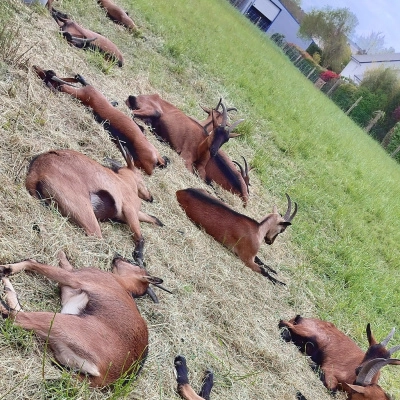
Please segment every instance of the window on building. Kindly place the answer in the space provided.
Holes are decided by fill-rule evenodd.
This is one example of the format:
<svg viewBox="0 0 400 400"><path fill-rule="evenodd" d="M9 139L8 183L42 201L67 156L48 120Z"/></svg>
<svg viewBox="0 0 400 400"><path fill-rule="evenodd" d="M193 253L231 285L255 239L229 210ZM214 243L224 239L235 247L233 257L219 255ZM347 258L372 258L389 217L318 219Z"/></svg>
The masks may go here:
<svg viewBox="0 0 400 400"><path fill-rule="evenodd" d="M268 29L272 22L261 13L258 9L253 6L251 6L248 10L246 14L247 17L257 26L262 30L265 31Z"/></svg>

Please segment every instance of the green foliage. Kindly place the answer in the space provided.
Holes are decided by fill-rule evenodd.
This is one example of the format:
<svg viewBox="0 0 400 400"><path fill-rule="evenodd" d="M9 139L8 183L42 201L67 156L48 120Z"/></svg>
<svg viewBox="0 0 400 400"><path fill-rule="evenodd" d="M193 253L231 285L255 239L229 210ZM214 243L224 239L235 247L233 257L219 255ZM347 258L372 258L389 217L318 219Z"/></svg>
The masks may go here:
<svg viewBox="0 0 400 400"><path fill-rule="evenodd" d="M349 58L351 52L347 43L347 38L358 23L356 16L346 8L333 9L329 6L322 9L314 9L304 17L299 30L299 34L304 37L312 37L320 42L323 50L322 57L322 66L329 67L336 72L340 72L343 68L345 63ZM314 54L313 50L310 54Z"/></svg>
<svg viewBox="0 0 400 400"><path fill-rule="evenodd" d="M394 134L392 137L392 139L389 144L387 148L388 153L391 154L396 151L396 150L400 145L400 124L397 124L394 128ZM399 162L400 162L400 151L398 151L394 156L395 159Z"/></svg>
<svg viewBox="0 0 400 400"><path fill-rule="evenodd" d="M275 33L271 35L271 40L273 40L278 46L282 47L285 41L285 35L279 33Z"/></svg>
<svg viewBox="0 0 400 400"><path fill-rule="evenodd" d="M389 68L380 67L367 70L364 75L360 87L365 88L373 92L383 92L389 98L400 91L400 83L397 72L393 69Z"/></svg>
<svg viewBox="0 0 400 400"><path fill-rule="evenodd" d="M351 83L346 83L339 86L334 92L331 98L343 111L347 111L356 100L356 95L358 90L357 86Z"/></svg>

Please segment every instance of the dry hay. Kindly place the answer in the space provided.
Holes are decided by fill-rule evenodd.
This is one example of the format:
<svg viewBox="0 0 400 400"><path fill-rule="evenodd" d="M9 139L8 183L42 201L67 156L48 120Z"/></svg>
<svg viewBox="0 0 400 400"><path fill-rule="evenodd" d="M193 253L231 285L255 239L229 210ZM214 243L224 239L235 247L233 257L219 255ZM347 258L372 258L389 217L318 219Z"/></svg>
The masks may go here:
<svg viewBox="0 0 400 400"><path fill-rule="evenodd" d="M277 326L280 318L288 318L298 313L313 315L313 298L303 279L308 271L291 247L291 228L279 237L273 247L262 246L259 256L279 271L279 279L288 283L287 287L275 287L266 279L247 268L233 255L192 224L177 204L175 191L188 187L207 187L195 176L188 173L178 155L147 132L148 139L173 162L170 166L145 179L155 198L154 204L143 203L143 209L159 218L166 225L161 228L142 224L145 241L145 260L150 273L163 278L172 295L159 291L160 304L154 304L147 298L137 300L140 310L148 322L150 333L150 350L144 369L127 394L128 399L176 399L173 360L178 353L186 356L193 386L198 388L205 367L211 367L216 374L212 399L294 399L298 389L309 399L330 399L322 385L295 348L281 341ZM0 203L0 263L14 262L28 257L56 265L56 253L63 248L75 267L95 266L108 270L115 252L130 257L133 247L127 226L114 223L102 223L103 240L88 237L55 210L44 206L29 196L23 184L29 160L34 155L55 148L71 148L82 152L100 162L106 157L121 158L104 131L83 106L66 95L51 93L32 72L31 66L36 64L44 68L55 69L59 76L68 76L78 71L111 99L120 101L119 108L128 113L123 101L129 94L157 92L149 81L145 71L138 71L135 79L126 80L123 70L114 71L112 77L102 74L86 62L85 53L72 49L58 37L54 24L49 16L7 0L13 7L19 7L20 21L34 11L30 27L24 27L25 46L35 45L25 66L1 64L0 103L0 169ZM60 378L62 373L51 364L51 354L44 355L45 345L33 336L14 331L4 322L0 322L0 399L26 399L52 398L48 388L49 383ZM59 310L57 285L42 277L22 273L11 278L25 310ZM253 174L251 199L245 213L258 220L272 209L274 203L284 210L287 204L284 196L273 198ZM54 398L77 398L104 399L113 397L113 390L93 390L72 382L77 388L75 394L60 394ZM217 190L218 195L239 211L243 211L239 199L221 190ZM230 147L230 154L238 160L239 151L251 157L251 151L237 144ZM133 57L127 54L127 64L134 63ZM192 103L205 102L203 98L194 98ZM172 92L168 97L171 101L177 100Z"/></svg>

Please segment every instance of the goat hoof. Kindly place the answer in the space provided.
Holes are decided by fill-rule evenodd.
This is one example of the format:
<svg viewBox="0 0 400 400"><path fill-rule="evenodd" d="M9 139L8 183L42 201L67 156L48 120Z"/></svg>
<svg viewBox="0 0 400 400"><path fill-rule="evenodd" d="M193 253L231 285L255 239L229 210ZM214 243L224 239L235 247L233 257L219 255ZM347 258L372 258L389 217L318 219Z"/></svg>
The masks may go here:
<svg viewBox="0 0 400 400"><path fill-rule="evenodd" d="M162 156L163 161L164 159L164 164L162 165L161 163L159 167L161 168L165 168L169 165L171 161L170 160L167 156Z"/></svg>
<svg viewBox="0 0 400 400"><path fill-rule="evenodd" d="M4 277L12 274L12 271L10 267L5 265L0 265L0 277Z"/></svg>

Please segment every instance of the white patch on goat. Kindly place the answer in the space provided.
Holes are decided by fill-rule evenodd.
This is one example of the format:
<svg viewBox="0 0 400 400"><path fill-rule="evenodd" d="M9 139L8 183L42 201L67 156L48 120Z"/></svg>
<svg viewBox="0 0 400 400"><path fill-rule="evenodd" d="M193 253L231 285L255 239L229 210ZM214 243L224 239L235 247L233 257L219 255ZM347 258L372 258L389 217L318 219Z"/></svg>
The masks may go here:
<svg viewBox="0 0 400 400"><path fill-rule="evenodd" d="M92 376L100 376L100 372L97 366L91 361L85 359L79 356L71 349L62 342L58 342L56 346L55 352L57 355L57 360L63 365L67 366L73 370L84 374L88 374Z"/></svg>
<svg viewBox="0 0 400 400"><path fill-rule="evenodd" d="M61 313L64 314L68 314L79 315L86 306L89 300L89 299L88 295L84 292L80 291L76 291L75 293L71 293L70 297L67 298L63 297L63 300Z"/></svg>

